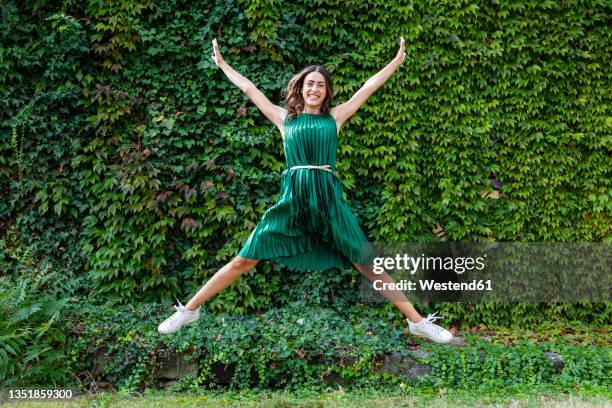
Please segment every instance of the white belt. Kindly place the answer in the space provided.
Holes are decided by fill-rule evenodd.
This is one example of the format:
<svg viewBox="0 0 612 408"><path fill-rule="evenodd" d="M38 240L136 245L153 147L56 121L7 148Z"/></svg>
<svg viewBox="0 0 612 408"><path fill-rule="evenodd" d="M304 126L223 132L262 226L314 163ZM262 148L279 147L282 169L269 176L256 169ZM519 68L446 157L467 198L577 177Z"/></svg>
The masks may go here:
<svg viewBox="0 0 612 408"><path fill-rule="evenodd" d="M318 169L323 170L333 173L335 172L332 170L330 165L319 165L321 166L315 165L300 165L298 166L293 166L289 169L292 170L300 168L311 169Z"/></svg>

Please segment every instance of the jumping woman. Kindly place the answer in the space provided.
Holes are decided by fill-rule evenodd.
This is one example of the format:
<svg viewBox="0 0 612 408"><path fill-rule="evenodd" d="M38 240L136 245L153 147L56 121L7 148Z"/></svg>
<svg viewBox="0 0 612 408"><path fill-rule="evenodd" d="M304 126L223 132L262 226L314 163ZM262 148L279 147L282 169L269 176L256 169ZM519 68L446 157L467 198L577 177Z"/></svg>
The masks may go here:
<svg viewBox="0 0 612 408"><path fill-rule="evenodd" d="M199 318L200 306L262 260L269 260L302 270L324 270L336 267L354 267L370 281L380 280L384 283L393 283L392 278L385 273L374 275L372 265L362 263L361 245L368 242L348 204L344 199L342 188L335 171L339 129L377 89L381 87L405 59L405 44L402 36L398 54L386 67L366 81L349 101L331 108L333 89L331 75L324 67L317 65L308 66L289 81L284 108L273 104L251 81L234 70L221 56L216 39L212 41L215 63L236 86L253 101L265 116L277 126L282 136L287 167L281 176L281 191L278 201L267 210L236 257L214 274L187 304L175 306L176 312L158 326L158 332L165 334L174 333L184 325L194 322ZM401 291L383 290L382 294L398 308L406 317L410 333L428 338L439 343L449 343L454 336L449 331L433 323L439 317L432 313L425 319L419 314Z"/></svg>

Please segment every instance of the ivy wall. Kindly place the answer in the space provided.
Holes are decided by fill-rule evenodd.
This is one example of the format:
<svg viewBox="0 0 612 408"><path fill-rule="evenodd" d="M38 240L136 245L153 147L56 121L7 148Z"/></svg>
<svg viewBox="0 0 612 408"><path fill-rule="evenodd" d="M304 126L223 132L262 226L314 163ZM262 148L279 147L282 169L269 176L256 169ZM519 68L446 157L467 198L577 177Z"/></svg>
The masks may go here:
<svg viewBox="0 0 612 408"><path fill-rule="evenodd" d="M454 1L330 2L131 0L3 1L0 6L0 236L4 243L1 274L19 273L13 245L21 241L38 254L52 259L57 270L82 294L101 301L128 303L185 298L235 255L267 208L276 202L284 160L280 133L213 63L211 40L217 38L226 61L258 86L275 103L283 105L281 92L291 77L309 63L324 64L333 74L336 104L345 101L396 55L400 35L406 39L406 61L341 129L338 168L346 196L371 242L436 242L443 234L452 241L610 242L610 82L610 9L606 1ZM244 312L268 308L281 291L290 271L265 261L211 301L213 310ZM607 305L515 306L517 305L447 305L446 313L460 322L469 310L473 317L533 312L544 306L550 315L569 313L578 318L609 311ZM338 272L348 282L352 273Z"/></svg>

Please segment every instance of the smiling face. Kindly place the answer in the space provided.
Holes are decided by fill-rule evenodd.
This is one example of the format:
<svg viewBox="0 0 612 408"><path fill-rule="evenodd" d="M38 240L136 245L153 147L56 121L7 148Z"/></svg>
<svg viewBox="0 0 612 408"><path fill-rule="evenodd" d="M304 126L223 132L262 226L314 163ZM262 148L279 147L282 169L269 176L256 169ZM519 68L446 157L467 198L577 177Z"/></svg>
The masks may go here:
<svg viewBox="0 0 612 408"><path fill-rule="evenodd" d="M314 71L308 74L304 79L302 91L302 96L304 100L304 110L319 111L326 97L326 85L324 76L319 72Z"/></svg>

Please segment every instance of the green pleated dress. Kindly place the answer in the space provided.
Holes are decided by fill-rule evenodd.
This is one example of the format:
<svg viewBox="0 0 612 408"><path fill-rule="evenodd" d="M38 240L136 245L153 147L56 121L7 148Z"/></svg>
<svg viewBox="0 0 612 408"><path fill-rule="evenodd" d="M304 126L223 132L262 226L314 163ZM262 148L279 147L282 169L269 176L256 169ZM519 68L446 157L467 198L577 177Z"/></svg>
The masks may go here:
<svg viewBox="0 0 612 408"><path fill-rule="evenodd" d="M278 201L266 211L238 254L244 258L273 261L300 270L325 270L336 267L341 268L352 268L351 262L358 264L365 263L362 250L368 243L367 238L360 227L357 219L344 199L341 183L335 174L321 169L290 169L291 167L301 165L329 165L335 171L338 140L335 119L329 114L316 114L302 113L298 116L284 122L285 133L284 146L287 168L281 175L281 189Z"/></svg>

